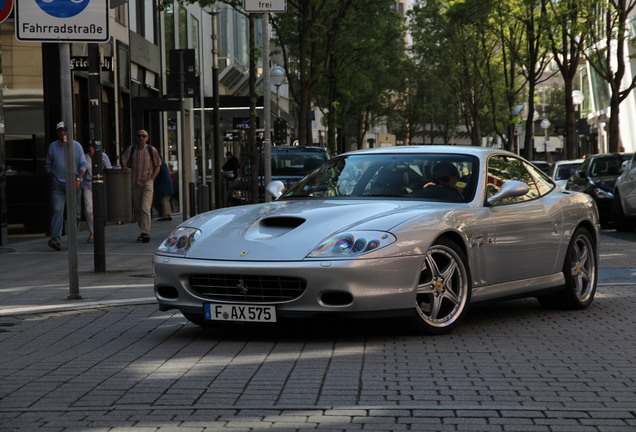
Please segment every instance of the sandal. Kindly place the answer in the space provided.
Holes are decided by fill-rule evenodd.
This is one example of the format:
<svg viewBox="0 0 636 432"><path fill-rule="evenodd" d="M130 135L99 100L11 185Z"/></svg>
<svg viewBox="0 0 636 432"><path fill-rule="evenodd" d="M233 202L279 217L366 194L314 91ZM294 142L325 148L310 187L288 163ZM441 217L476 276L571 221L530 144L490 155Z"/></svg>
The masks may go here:
<svg viewBox="0 0 636 432"><path fill-rule="evenodd" d="M150 240L149 235L145 233L141 233L137 238L137 241L140 242L148 243Z"/></svg>

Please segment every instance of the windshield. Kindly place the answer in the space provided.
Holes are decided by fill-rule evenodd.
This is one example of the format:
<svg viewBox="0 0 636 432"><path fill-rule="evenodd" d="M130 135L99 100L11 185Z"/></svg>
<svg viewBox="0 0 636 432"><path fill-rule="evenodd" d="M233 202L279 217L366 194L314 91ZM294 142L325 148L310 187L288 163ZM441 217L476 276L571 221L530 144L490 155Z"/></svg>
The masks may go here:
<svg viewBox="0 0 636 432"><path fill-rule="evenodd" d="M385 154L361 155L334 158L295 185L282 196L286 198L308 197L402 197L450 202L467 202L472 200L477 179L478 161L474 156L445 154L407 154L403 155Z"/></svg>
<svg viewBox="0 0 636 432"><path fill-rule="evenodd" d="M556 180L565 180L569 179L573 175L574 175L576 171L580 164L581 163L570 163L566 164L560 164L557 166L554 178Z"/></svg>
<svg viewBox="0 0 636 432"><path fill-rule="evenodd" d="M618 155L614 156L599 157L594 159L591 166L590 173L591 177L618 176L620 173L622 162L621 156Z"/></svg>
<svg viewBox="0 0 636 432"><path fill-rule="evenodd" d="M272 177L282 176L289 177L303 177L316 168L328 160L328 156L326 152L320 151L304 151L300 149L291 149L283 151L272 151L272 169L271 173Z"/></svg>

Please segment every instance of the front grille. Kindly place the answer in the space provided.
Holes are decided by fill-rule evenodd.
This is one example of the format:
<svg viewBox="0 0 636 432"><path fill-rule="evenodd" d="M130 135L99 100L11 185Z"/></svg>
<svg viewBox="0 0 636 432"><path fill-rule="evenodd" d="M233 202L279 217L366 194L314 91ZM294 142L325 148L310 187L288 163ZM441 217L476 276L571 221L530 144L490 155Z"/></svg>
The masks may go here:
<svg viewBox="0 0 636 432"><path fill-rule="evenodd" d="M200 295L211 300L250 302L258 303L263 302L276 302L293 300L302 295L306 287L306 281L300 278L271 276L245 275L198 275L191 275L189 279L192 289Z"/></svg>

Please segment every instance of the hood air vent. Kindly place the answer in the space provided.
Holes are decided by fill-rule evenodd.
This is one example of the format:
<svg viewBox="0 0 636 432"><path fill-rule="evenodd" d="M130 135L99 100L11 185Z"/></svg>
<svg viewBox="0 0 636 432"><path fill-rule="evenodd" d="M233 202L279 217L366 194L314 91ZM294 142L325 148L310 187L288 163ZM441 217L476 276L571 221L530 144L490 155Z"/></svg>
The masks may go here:
<svg viewBox="0 0 636 432"><path fill-rule="evenodd" d="M260 225L264 227L275 228L282 228L293 229L301 225L306 221L302 218L292 217L270 217L260 221Z"/></svg>

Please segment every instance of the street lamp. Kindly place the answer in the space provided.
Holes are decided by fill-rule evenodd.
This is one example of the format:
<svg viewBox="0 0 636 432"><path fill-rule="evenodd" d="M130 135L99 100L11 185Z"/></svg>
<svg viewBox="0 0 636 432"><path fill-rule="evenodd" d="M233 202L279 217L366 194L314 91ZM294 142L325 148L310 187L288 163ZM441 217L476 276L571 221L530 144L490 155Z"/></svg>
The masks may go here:
<svg viewBox="0 0 636 432"><path fill-rule="evenodd" d="M576 156L579 157L581 149L580 143L579 130L579 123L581 111L581 106L585 98L584 94L579 90L573 90L571 94L573 103L575 108L575 120L576 142Z"/></svg>
<svg viewBox="0 0 636 432"><path fill-rule="evenodd" d="M285 79L285 69L280 66L274 66L270 72L270 76L271 82L276 88L276 108L277 112L276 113L278 119L280 117L279 98L279 90L280 86L284 83Z"/></svg>
<svg viewBox="0 0 636 432"><path fill-rule="evenodd" d="M545 160L548 161L548 148L549 134L548 130L551 125L551 122L546 118L544 118L540 123L541 128L545 129L544 130L544 140L545 156Z"/></svg>

